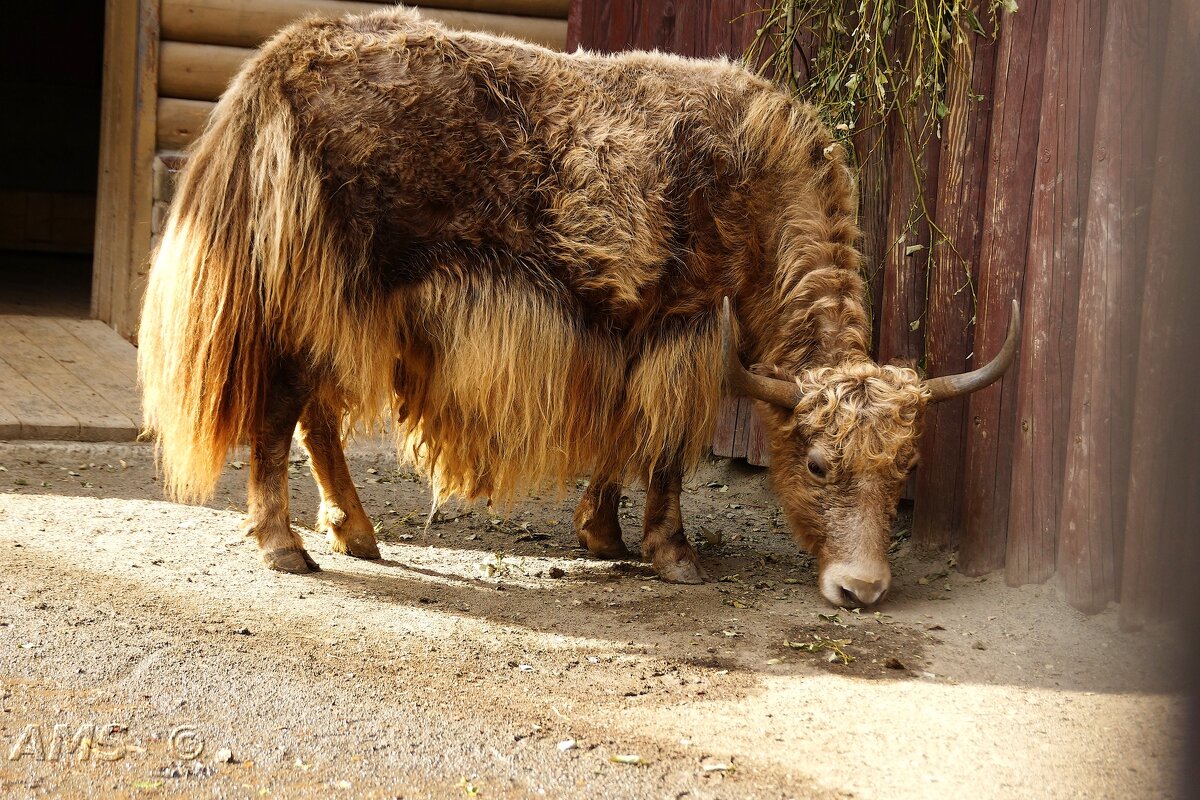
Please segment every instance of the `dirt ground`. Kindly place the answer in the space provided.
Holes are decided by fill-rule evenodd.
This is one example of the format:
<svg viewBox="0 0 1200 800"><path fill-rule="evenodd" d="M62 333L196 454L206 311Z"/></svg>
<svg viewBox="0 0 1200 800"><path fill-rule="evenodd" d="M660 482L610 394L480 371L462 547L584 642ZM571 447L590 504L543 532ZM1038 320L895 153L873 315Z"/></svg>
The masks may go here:
<svg viewBox="0 0 1200 800"><path fill-rule="evenodd" d="M323 572L306 577L273 573L260 566L254 544L239 535L246 464L231 460L216 499L203 509L163 501L148 446L20 444L0 444L0 789L5 796L125 795L690 798L1168 797L1175 793L1184 705L1171 669L1177 639L1169 630L1122 633L1112 611L1086 618L1060 602L1052 586L1009 588L999 574L973 579L954 572L946 557L918 558L900 533L894 547L895 586L879 613L832 609L816 592L813 563L791 543L761 476L726 464L705 467L687 486L683 512L714 582L699 587L663 584L641 564L596 562L577 548L570 517L578 492L531 500L502 517L483 507L448 508L426 532L428 490L383 447L359 446L350 461L368 510L379 523L383 561L365 562L333 554L311 528L318 502L303 460L293 463L292 512ZM643 494L632 489L622 512L628 542L636 544Z"/></svg>

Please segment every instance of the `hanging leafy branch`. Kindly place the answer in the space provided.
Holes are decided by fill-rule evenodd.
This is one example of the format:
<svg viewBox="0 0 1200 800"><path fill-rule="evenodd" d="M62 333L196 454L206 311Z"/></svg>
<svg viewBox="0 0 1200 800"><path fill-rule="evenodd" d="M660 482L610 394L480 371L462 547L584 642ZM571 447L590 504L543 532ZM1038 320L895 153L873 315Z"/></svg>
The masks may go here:
<svg viewBox="0 0 1200 800"><path fill-rule="evenodd" d="M946 77L956 42L961 43L968 32L994 38L998 10L1017 11L1015 0L977 0L984 8L979 13L964 0L774 0L764 11L756 36L745 56L747 62L817 106L827 123L841 139L870 130L907 110L920 110L906 132L918 144L937 134L939 121L948 111L945 101ZM979 19L982 12L987 26Z"/></svg>
<svg viewBox="0 0 1200 800"><path fill-rule="evenodd" d="M999 11L1016 12L1016 0L975 0L973 8L969 0L774 0L764 9L755 39L744 55L745 62L815 106L838 140L855 139L860 148L847 147L849 154L870 153L888 144L887 131L892 129L912 172L916 195L901 237L920 224L927 225L933 242L954 248L933 218L933 199L923 195L926 179L923 154L934 138L940 138L942 120L948 114L947 77L957 55L961 56L969 33L994 39ZM966 262L967 287L975 294ZM982 100L981 95L969 95L972 101Z"/></svg>

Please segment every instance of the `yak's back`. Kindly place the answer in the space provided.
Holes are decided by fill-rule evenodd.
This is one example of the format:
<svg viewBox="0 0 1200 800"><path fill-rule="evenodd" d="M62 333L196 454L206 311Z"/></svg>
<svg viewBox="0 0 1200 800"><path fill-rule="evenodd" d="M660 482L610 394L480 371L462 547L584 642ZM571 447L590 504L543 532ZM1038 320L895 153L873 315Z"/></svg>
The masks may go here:
<svg viewBox="0 0 1200 800"><path fill-rule="evenodd" d="M750 97L775 90L734 64L645 52L607 56L559 53L508 38L449 30L410 11L399 9L344 20L301 23L269 45L270 60L283 65L284 92L294 107L300 146L315 156L324 173L330 203L371 250L376 261L414 278L431 244L500 251L558 271L553 278L606 304L630 305L681 256L680 230L692 226L687 205L695 193L738 183L743 162L735 133Z"/></svg>

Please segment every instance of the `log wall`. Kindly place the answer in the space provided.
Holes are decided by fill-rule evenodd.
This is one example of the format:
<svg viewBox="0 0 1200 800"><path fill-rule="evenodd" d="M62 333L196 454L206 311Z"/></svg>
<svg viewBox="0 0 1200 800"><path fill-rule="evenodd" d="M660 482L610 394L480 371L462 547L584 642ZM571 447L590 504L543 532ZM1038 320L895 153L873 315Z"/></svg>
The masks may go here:
<svg viewBox="0 0 1200 800"><path fill-rule="evenodd" d="M1193 413L1199 380L1191 368L1200 347L1200 328L1188 315L1200 298L1200 206L1194 186L1200 185L1200 7L1192 0L1024 0L1018 13L1002 15L996 40L975 36L957 44L940 141L915 153L892 124L883 148L857 138L865 268L874 304L874 342L879 359L916 361L932 374L966 369L991 356L1004 338L1010 300L1021 299L1025 320L1018 362L999 384L932 410L915 484L914 540L923 546L958 549L960 568L971 575L1002 569L1011 585L1054 579L1071 605L1092 613L1120 600L1122 621L1131 626L1170 615L1200 558L1200 430ZM667 0L574 0L568 44L604 52L654 47L692 56L737 55L749 47L759 23L759 1L729 0L700 6ZM745 399L727 399L713 452L750 456ZM915 158L925 169L924 191L945 241L915 222L916 186L908 164Z"/></svg>

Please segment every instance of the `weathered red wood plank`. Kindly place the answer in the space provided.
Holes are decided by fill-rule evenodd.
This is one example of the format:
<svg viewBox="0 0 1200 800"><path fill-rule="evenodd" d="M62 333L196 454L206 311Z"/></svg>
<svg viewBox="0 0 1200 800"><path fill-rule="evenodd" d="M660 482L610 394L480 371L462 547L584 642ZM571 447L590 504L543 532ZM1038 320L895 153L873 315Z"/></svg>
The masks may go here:
<svg viewBox="0 0 1200 800"><path fill-rule="evenodd" d="M1017 427L1013 441L1011 491L1005 564L1007 581L1012 585L1046 581L1054 572L1059 525L1076 328L1082 225L1088 187L1100 69L1104 0L1055 0L1051 3L1044 84L1022 309L1024 325L1018 363L1021 379L1017 388Z"/></svg>
<svg viewBox="0 0 1200 800"><path fill-rule="evenodd" d="M933 245L929 265L925 329L925 367L929 375L942 375L966 371L971 350L974 276L980 245L980 226L988 152L996 47L990 38L970 33L953 45L952 65L947 78L947 114L942 122L942 139L937 186L938 224L946 240ZM966 399L957 399L929 407L921 443L921 467L917 473L913 528L913 539L930 547L947 548L957 543L962 525L964 485ZM971 99L983 95L983 102Z"/></svg>
<svg viewBox="0 0 1200 800"><path fill-rule="evenodd" d="M853 143L858 164L859 224L862 231L861 249L863 256L863 269L870 295L872 323L872 352L877 358L879 353L881 324L881 310L884 294L885 256L888 248L887 227L890 187L891 156L893 144L877 127L854 135Z"/></svg>
<svg viewBox="0 0 1200 800"><path fill-rule="evenodd" d="M727 395L722 398L718 413L718 417L712 445L713 455L723 457L732 457L734 453L734 433L737 423L737 398Z"/></svg>
<svg viewBox="0 0 1200 800"><path fill-rule="evenodd" d="M894 117L887 122L887 141L891 143L888 207L885 239L883 293L879 314L878 357L883 362L899 361L920 364L924 356L925 279L929 256L930 232L923 211L935 217L939 149L937 139L931 135L923 145L917 133L931 111L927 104L902 108L903 121ZM897 52L905 52L913 33L905 29L897 38ZM920 79L916 64L909 78L914 81Z"/></svg>
<svg viewBox="0 0 1200 800"><path fill-rule="evenodd" d="M921 211L920 196L927 198L925 208L931 216L936 213L936 188L939 148L933 136L924 146L905 130L916 131L918 120L926 119L927 107L904 109L908 122L903 126L895 119L888 121L887 140L891 145L888 203L883 264L882 294L877 315L877 358L884 363L895 361L917 365L923 363L926 290L925 283L929 256L930 230ZM910 497L914 479L907 483L904 497ZM914 173L914 163L922 174L918 191L918 177ZM914 538L919 547L932 544ZM896 47L902 49L907 45L901 40Z"/></svg>
<svg viewBox="0 0 1200 800"><path fill-rule="evenodd" d="M738 421L733 427L733 458L746 458L746 445L750 440L750 406L754 401L747 397L738 397Z"/></svg>
<svg viewBox="0 0 1200 800"><path fill-rule="evenodd" d="M1021 296L1037 145L1050 0L1031 0L1022 4L1019 13L1003 15L998 41L988 178L983 215L983 234L978 271L974 360L979 363L996 353L1005 338L1012 300ZM999 383L971 395L968 402L967 449L963 538L959 558L960 569L968 574L980 574L1004 566L1011 464L1010 457L1015 424L1015 389L1021 377L1016 365Z"/></svg>
<svg viewBox="0 0 1200 800"><path fill-rule="evenodd" d="M925 307L925 276L930 238L928 226L919 213L918 189L912 166L914 160L922 165L925 175L923 183L926 197L932 198L936 178L938 150L934 141L924 148L902 132L899 125L891 125L889 137L893 144L891 159L890 200L887 221L887 248L884 260L883 295L880 314L879 357L882 362L900 361L918 363L923 358L923 335L921 331ZM931 212L935 203L931 198L929 204Z"/></svg>
<svg viewBox="0 0 1200 800"><path fill-rule="evenodd" d="M574 51L582 45L582 41L584 18L584 4L592 5L586 0L570 0L567 21L567 35L564 50L569 53Z"/></svg>
<svg viewBox="0 0 1200 800"><path fill-rule="evenodd" d="M1200 72L1200 6L1189 0L1175 0L1168 22L1154 179L1149 218L1149 231L1137 370L1121 598L1120 620L1125 627L1137 627L1151 620L1181 615L1191 609L1181 594L1193 582L1200 546L1195 535L1197 506L1200 501L1200 429L1195 420L1196 397L1200 392L1200 379L1190 366L1200 348L1200 328L1195 323L1194 304L1200 297L1200 226L1195 225L1195 187L1200 184L1200 156L1194 137L1200 129L1200 85L1195 78Z"/></svg>
<svg viewBox="0 0 1200 800"><path fill-rule="evenodd" d="M758 413L757 405L752 403L751 408L750 423L746 459L748 463L759 466L769 466L770 460L769 441L764 428L762 420Z"/></svg>
<svg viewBox="0 0 1200 800"><path fill-rule="evenodd" d="M1081 275L1077 340L1067 446L1062 523L1057 562L1067 600L1082 611L1097 611L1116 598L1128 495L1130 424L1140 313L1140 285L1146 250L1146 214L1156 125L1161 26L1151 24L1151 6L1139 0L1110 0L1105 20L1102 68Z"/></svg>

